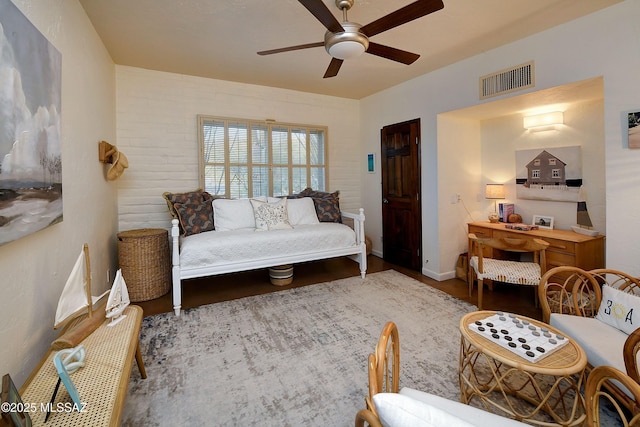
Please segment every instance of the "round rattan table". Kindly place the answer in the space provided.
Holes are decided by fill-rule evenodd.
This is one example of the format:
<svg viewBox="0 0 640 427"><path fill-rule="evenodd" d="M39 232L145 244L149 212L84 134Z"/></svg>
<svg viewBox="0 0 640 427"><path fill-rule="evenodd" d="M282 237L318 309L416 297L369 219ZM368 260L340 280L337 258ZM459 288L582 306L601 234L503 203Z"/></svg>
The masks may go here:
<svg viewBox="0 0 640 427"><path fill-rule="evenodd" d="M586 421L585 402L580 390L584 380L587 360L584 350L572 339L551 326L539 321L518 315L518 319L525 320L536 326L548 329L551 333L563 335L569 340L568 344L536 362L528 360L469 328L469 325L494 315L496 311L476 311L463 316L460 322L461 342L459 371L460 393L460 401L467 404L479 404L486 410L521 421L544 426L570 426L581 425Z"/></svg>

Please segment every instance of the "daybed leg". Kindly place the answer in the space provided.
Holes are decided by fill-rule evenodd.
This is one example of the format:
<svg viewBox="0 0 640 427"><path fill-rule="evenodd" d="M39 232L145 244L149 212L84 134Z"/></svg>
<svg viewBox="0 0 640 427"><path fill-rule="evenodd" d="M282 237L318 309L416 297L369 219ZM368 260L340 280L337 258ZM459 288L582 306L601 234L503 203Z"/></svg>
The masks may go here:
<svg viewBox="0 0 640 427"><path fill-rule="evenodd" d="M179 235L178 220L173 218L172 223L171 235L172 245L172 279L173 287L172 291L173 301L173 306L176 316L180 316L181 302L181 282L180 273L179 250Z"/></svg>
<svg viewBox="0 0 640 427"><path fill-rule="evenodd" d="M362 243L362 251L360 254L359 259L360 257L359 262L361 274L361 278L364 279L366 274L367 266L367 254L366 247L365 243Z"/></svg>

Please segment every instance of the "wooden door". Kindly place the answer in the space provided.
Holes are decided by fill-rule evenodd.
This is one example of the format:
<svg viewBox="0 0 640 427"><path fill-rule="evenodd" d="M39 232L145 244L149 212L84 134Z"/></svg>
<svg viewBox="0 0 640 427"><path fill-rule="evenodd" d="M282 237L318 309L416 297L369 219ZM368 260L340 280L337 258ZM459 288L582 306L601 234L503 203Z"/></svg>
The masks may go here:
<svg viewBox="0 0 640 427"><path fill-rule="evenodd" d="M382 208L383 232L383 260L415 270L421 271L421 242L420 139L420 122L418 118L407 122L386 126L381 131Z"/></svg>

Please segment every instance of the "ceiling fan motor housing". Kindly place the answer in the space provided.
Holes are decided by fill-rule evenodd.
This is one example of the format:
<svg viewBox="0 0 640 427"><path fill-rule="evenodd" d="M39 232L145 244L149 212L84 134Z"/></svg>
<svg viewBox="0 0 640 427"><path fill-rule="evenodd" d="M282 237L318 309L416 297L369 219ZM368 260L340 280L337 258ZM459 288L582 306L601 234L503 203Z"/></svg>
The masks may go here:
<svg viewBox="0 0 640 427"><path fill-rule="evenodd" d="M369 41L367 36L360 31L361 25L357 23L349 22L342 22L341 24L345 31L343 32L333 33L328 30L325 34L325 48L332 57L340 59L349 59L359 56L367 50L369 46Z"/></svg>

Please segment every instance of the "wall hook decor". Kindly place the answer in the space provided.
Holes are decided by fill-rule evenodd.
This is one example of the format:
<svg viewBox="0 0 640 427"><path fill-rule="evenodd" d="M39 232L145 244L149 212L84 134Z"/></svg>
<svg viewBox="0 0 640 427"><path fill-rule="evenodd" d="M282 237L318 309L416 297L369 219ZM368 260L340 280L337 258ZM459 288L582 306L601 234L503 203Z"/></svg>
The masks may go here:
<svg viewBox="0 0 640 427"><path fill-rule="evenodd" d="M114 154L118 151L116 147L112 145L105 141L101 141L99 144L99 161L103 163L113 163L113 158Z"/></svg>

